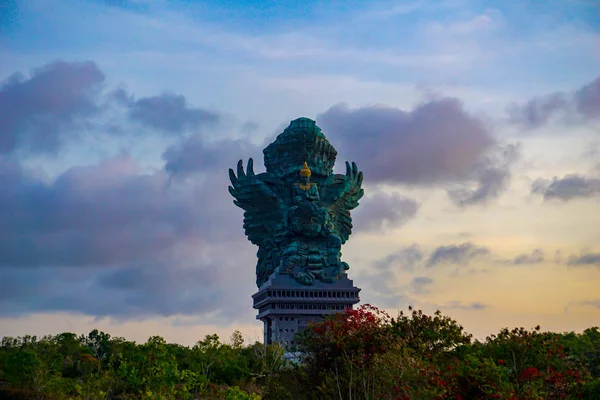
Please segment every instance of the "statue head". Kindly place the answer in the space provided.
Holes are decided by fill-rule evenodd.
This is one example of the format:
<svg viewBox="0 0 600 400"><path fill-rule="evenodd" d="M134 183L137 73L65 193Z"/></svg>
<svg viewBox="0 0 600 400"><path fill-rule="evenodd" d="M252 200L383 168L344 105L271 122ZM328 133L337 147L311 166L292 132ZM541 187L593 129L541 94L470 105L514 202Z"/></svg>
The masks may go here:
<svg viewBox="0 0 600 400"><path fill-rule="evenodd" d="M298 165L304 162L310 162L312 177L326 177L333 173L333 167L337 156L337 152L313 120L306 118L299 118L290 122L289 126L270 144L263 150L265 167L267 172L280 176L295 176L298 170Z"/></svg>

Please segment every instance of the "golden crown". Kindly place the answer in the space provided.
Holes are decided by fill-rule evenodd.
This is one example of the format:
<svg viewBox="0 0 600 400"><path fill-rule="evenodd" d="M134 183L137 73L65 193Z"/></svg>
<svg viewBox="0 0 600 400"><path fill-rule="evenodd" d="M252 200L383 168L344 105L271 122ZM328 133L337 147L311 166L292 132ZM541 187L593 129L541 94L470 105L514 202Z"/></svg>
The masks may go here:
<svg viewBox="0 0 600 400"><path fill-rule="evenodd" d="M305 161L303 166L299 173L301 177L310 177L312 173L309 167L308 166L306 161Z"/></svg>

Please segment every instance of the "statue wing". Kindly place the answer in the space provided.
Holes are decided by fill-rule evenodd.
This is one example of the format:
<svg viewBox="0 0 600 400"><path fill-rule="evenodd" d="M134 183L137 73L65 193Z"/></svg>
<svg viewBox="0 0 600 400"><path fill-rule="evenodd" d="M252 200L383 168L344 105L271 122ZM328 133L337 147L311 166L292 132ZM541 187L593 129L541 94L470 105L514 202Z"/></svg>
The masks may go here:
<svg viewBox="0 0 600 400"><path fill-rule="evenodd" d="M276 229L283 217L283 205L281 199L277 194L280 183L278 179L266 174L255 175L253 168L253 160L249 159L246 172L244 172L242 160L239 161L237 167L237 177L233 169L229 169L229 173L232 186L229 186L229 192L234 198L234 204L244 210L244 220L243 227L248 238L254 245L261 245L264 239L269 238L274 236Z"/></svg>
<svg viewBox="0 0 600 400"><path fill-rule="evenodd" d="M357 166L354 162L350 164L346 161L346 175L339 174L331 175L324 183L322 187L321 199L328 209L335 226L337 232L344 244L347 241L352 231L352 220L350 211L358 206L360 200L365 192L361 187L363 179L363 173L359 171Z"/></svg>

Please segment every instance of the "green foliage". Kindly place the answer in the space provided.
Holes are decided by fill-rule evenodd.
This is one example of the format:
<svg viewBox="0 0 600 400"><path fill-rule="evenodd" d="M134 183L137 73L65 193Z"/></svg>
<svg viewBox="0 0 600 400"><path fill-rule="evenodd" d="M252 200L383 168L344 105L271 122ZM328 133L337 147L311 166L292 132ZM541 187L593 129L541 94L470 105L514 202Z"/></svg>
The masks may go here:
<svg viewBox="0 0 600 400"><path fill-rule="evenodd" d="M162 337L152 336L143 344L138 344L94 330L87 337L68 333L41 338L27 336L18 338L4 337L0 349L0 397L32 398L83 399L192 399L207 394L211 382L232 385L239 382L251 382L250 364L256 365L261 376L269 376L268 368L260 366L250 347L243 347L243 338L239 332L234 333L231 345L222 344L217 335L210 335L191 348L174 344L168 344ZM256 395L241 391L246 397L233 397L229 398L257 399Z"/></svg>
<svg viewBox="0 0 600 400"><path fill-rule="evenodd" d="M433 316L429 316L425 314L420 310L413 310L410 306L408 310L413 312L410 317L406 315L401 311L396 319L391 321L390 328L394 336L402 341L409 348L418 353L431 355L433 357L443 354L462 345L467 345L471 342L472 335L466 334L458 323L447 316L443 316L439 310L435 312Z"/></svg>
<svg viewBox="0 0 600 400"><path fill-rule="evenodd" d="M138 344L94 330L86 336L67 333L39 338L32 336L2 338L0 346L0 398L15 399L77 400L208 399L266 400L309 399L427 399L498 399L517 400L550 399L574 399L595 400L600 398L600 332L597 326L580 333L562 333L542 332L539 327L529 330L523 328L505 329L481 342L473 340L456 321L437 312L430 316L412 309L393 318L369 305L332 316L320 323L311 325L300 337L301 364L286 363L283 348L277 345L245 344L240 333L234 332L228 343L222 343L217 335L208 335L191 347L168 343L159 336L150 337L146 343Z"/></svg>
<svg viewBox="0 0 600 400"><path fill-rule="evenodd" d="M244 391L237 386L233 386L228 388L225 393L225 400L261 400L260 396L254 393L251 394Z"/></svg>
<svg viewBox="0 0 600 400"><path fill-rule="evenodd" d="M483 343L473 340L456 321L437 312L432 316L409 308L410 315L401 314L394 320L372 306L364 306L356 310L349 310L313 326L302 335L301 345L304 352L304 393L301 398L378 399L546 399L597 398L600 387L596 374L598 365L596 356L600 350L598 328L590 328L581 334L540 332L539 327L531 331L520 328L511 331L504 329L497 335L492 335Z"/></svg>

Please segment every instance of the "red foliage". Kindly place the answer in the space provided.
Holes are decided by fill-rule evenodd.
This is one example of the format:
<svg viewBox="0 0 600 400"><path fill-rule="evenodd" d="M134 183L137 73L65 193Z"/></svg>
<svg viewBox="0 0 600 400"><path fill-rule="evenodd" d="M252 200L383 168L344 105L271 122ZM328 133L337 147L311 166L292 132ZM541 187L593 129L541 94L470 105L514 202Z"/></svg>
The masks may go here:
<svg viewBox="0 0 600 400"><path fill-rule="evenodd" d="M542 376L542 375L538 370L537 368L533 367L529 367L525 369L524 369L519 376L518 379L522 381L530 381L536 378L538 378Z"/></svg>

